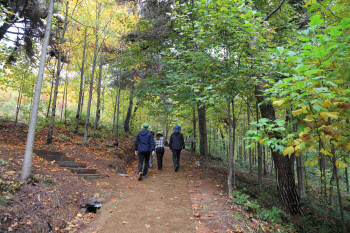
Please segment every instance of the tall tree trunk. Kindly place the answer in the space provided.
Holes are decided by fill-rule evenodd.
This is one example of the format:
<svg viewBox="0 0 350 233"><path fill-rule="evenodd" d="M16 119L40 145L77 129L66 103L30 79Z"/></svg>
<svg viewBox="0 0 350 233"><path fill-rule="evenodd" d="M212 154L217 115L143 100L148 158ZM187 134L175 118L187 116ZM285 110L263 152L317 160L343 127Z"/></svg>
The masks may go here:
<svg viewBox="0 0 350 233"><path fill-rule="evenodd" d="M335 175L335 171L334 168L332 174L329 184L329 206L332 210L334 207L334 187Z"/></svg>
<svg viewBox="0 0 350 233"><path fill-rule="evenodd" d="M193 127L193 137L196 138L196 112L195 114L196 110L195 112L196 109L195 104L193 104L192 109L192 114L193 118L192 116L193 121L192 119ZM196 142L192 142L191 149L192 154L195 154L196 152Z"/></svg>
<svg viewBox="0 0 350 233"><path fill-rule="evenodd" d="M86 116L86 120L84 130L84 144L88 143L87 142L88 132L90 114L92 99L93 85L95 72L97 56L98 56L98 42L99 38L98 36L99 32L99 27L98 25L96 26L95 37L94 55L93 59L92 70L90 80L90 86L88 103ZM100 15L101 9L101 5L102 4L98 3L98 8L96 16L96 20L98 20Z"/></svg>
<svg viewBox="0 0 350 233"><path fill-rule="evenodd" d="M65 98L66 96L65 101L65 107L64 105L65 109L64 120L64 124L67 125L67 116L68 100L68 78L67 76L66 85L66 93Z"/></svg>
<svg viewBox="0 0 350 233"><path fill-rule="evenodd" d="M208 169L209 166L208 145L207 135L206 118L206 109L205 105L199 106L198 104L198 113L199 125L200 143L200 152L205 158L205 165Z"/></svg>
<svg viewBox="0 0 350 233"><path fill-rule="evenodd" d="M59 49L58 52L57 72L56 75L55 80L54 99L53 97L52 112L50 126L47 139L47 144L51 144L53 139L54 121L55 121L56 107L58 91L59 82L61 69L62 68L61 65L62 49ZM65 34L67 28L68 22L68 15L69 3L67 0L66 4L65 21L64 26L60 40L61 44L63 43Z"/></svg>
<svg viewBox="0 0 350 233"><path fill-rule="evenodd" d="M114 134L115 130L116 113L116 112L118 97L118 89L116 92L115 100L113 104L113 119L112 130L112 134Z"/></svg>
<svg viewBox="0 0 350 233"><path fill-rule="evenodd" d="M234 97L231 99L232 103L232 160L233 174L233 178L234 182L233 185L235 189L236 187L236 173L235 169L236 161L236 157L234 153L235 153L236 135L236 125L235 108L235 97Z"/></svg>
<svg viewBox="0 0 350 233"><path fill-rule="evenodd" d="M228 177L228 181L227 179L228 184L228 188L229 196L232 196L233 189L232 188L232 184L233 166L233 145L232 134L232 130L231 111L231 99L228 99L227 102L228 110L227 114L228 122L228 128L229 140L229 144L228 163L228 171L229 169Z"/></svg>
<svg viewBox="0 0 350 233"><path fill-rule="evenodd" d="M345 173L344 171L345 175L344 173L345 177L345 180L346 184L347 194L350 195L349 179L348 174L348 169L349 168L345 167Z"/></svg>
<svg viewBox="0 0 350 233"><path fill-rule="evenodd" d="M260 193L262 190L262 152L260 143L258 141L257 145L257 149L258 163L258 189ZM258 103L256 103L256 110L257 122L259 122L259 114ZM260 130L260 127L257 127L257 130Z"/></svg>
<svg viewBox="0 0 350 233"><path fill-rule="evenodd" d="M28 132L25 151L24 156L24 160L22 166L22 171L21 176L22 180L26 180L31 174L32 160L32 154L33 150L37 119L39 107L41 90L46 59L47 48L49 40L52 22L54 0L50 0L49 3L47 22L43 42L38 74L37 79L34 96L33 106L31 110L31 115Z"/></svg>
<svg viewBox="0 0 350 233"><path fill-rule="evenodd" d="M248 152L249 166L248 164L249 168L249 172L251 175L252 171L252 152L251 147L249 147ZM249 103L249 97L247 97L247 125L249 131L250 128L250 118Z"/></svg>
<svg viewBox="0 0 350 233"><path fill-rule="evenodd" d="M116 134L115 145L118 146L119 144L119 122L120 108L119 110L120 106L120 100L121 84L120 85L121 80L119 78L118 80L118 84L117 103L116 102L117 107L117 111L116 128Z"/></svg>
<svg viewBox="0 0 350 233"><path fill-rule="evenodd" d="M77 110L75 124L75 128L74 132L77 133L78 131L80 115L83 105L83 94L84 78L84 74L85 56L86 52L87 36L87 27L85 27L85 31L84 44L83 50L82 65L80 71L81 76L80 79L80 86L79 93Z"/></svg>
<svg viewBox="0 0 350 233"><path fill-rule="evenodd" d="M331 143L332 147L332 152L333 156L331 157L333 168L333 170L336 181L338 195L338 199L341 215L342 228L342 232L344 233L348 232L346 230L345 223L344 212L344 208L343 206L341 193L338 174L338 169L336 163L336 159L334 145L335 144Z"/></svg>
<svg viewBox="0 0 350 233"><path fill-rule="evenodd" d="M65 102L66 85L66 81L64 81L64 88L62 96L62 100L61 109L60 121L64 120L63 119L63 114Z"/></svg>
<svg viewBox="0 0 350 233"><path fill-rule="evenodd" d="M22 81L21 85L19 92L19 94L17 100L16 110L15 121L15 126L17 125L18 121L18 117L21 105L21 103L23 92L23 88L24 84ZM21 80L23 81L25 80Z"/></svg>
<svg viewBox="0 0 350 233"><path fill-rule="evenodd" d="M99 67L99 77L98 81L97 96L97 104L96 115L95 119L94 130L97 130L99 121L100 119L100 115L101 111L100 109L101 91L102 76L103 62L103 56L101 55Z"/></svg>
<svg viewBox="0 0 350 233"><path fill-rule="evenodd" d="M46 119L50 118L49 117L50 110L51 106L52 94L54 85L55 77L55 73L57 61L56 59L55 62L52 73L52 79L50 93L49 101L46 115Z"/></svg>
<svg viewBox="0 0 350 233"><path fill-rule="evenodd" d="M127 114L124 122L124 130L126 133L130 132L130 123L129 125L131 118L133 104L134 94L135 85L135 81L133 80L130 90L129 103Z"/></svg>
<svg viewBox="0 0 350 233"><path fill-rule="evenodd" d="M293 214L301 214L300 203L299 197L296 188L294 176L294 165L295 155L293 154L290 156L284 156L278 151L273 151L272 149L271 153L275 164L279 196L282 202L289 210ZM271 102L263 103L266 97L264 93L265 87L264 88L265 83L263 80L259 80L260 84L255 87L255 93L258 103L260 107L261 116L270 120L270 122L274 122L276 119L275 112L273 106ZM268 136L271 138L282 139L282 135L277 132L270 132Z"/></svg>
<svg viewBox="0 0 350 233"><path fill-rule="evenodd" d="M301 199L304 199L306 196L305 184L304 173L302 158L302 154L300 154L300 155L296 157L297 166L297 170L298 186L299 194Z"/></svg>

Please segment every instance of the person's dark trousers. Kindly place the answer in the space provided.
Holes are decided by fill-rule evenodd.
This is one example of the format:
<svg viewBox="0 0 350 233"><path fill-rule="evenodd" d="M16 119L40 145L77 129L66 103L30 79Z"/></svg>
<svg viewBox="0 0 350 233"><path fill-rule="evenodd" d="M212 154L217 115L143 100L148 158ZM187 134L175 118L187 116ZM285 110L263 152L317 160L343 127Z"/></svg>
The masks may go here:
<svg viewBox="0 0 350 233"><path fill-rule="evenodd" d="M175 167L179 167L180 161L180 156L181 150L172 150L173 155L173 159L174 165Z"/></svg>
<svg viewBox="0 0 350 233"><path fill-rule="evenodd" d="M143 175L144 177L147 173L149 166L149 160L151 152L149 151L139 151L138 154L139 159L138 168L139 172L142 172L143 164L143 163L145 160L145 164L143 172Z"/></svg>
<svg viewBox="0 0 350 233"><path fill-rule="evenodd" d="M156 150L157 160L158 170L161 170L162 168L163 162L164 148L157 148Z"/></svg>

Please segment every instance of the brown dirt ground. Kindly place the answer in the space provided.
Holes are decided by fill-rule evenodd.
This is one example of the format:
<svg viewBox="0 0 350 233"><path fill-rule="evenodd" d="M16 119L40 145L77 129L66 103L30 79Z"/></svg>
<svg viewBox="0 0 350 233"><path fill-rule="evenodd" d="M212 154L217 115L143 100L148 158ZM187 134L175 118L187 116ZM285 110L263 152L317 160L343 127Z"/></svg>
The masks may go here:
<svg viewBox="0 0 350 233"><path fill-rule="evenodd" d="M86 180L78 178L65 169L61 168L54 164L34 156L33 163L33 176L29 183L20 184L20 173L27 134L25 125L20 124L16 129L11 122L0 122L0 158L8 163L6 170L0 171L0 178L19 185L10 192L4 192L0 195L6 196L8 200L0 203L0 232L48 232L52 228L51 232L81 232L85 233L96 232L104 233L113 232L229 232L271 232L277 228L251 217L249 213L232 204L227 194L226 173L226 168L213 168L206 170L202 166L198 167L195 162L201 160L200 156L194 156L184 150L181 156L181 164L179 172L174 173L171 153L167 148L165 156L163 171L159 173L156 169L150 170L149 177L140 181L136 180L137 172L137 164L136 157L133 152L133 137L122 137L118 148L113 146L113 140L107 139L92 138L87 146L81 145L82 136L71 133L68 128L55 129L55 136L54 143L46 146L47 127L43 127L36 135L35 149L41 149L66 152L68 156L74 157L78 161L88 163L88 167L97 168L100 173L106 174L107 178L96 180ZM87 214L79 207L92 197L103 199L103 207L95 214ZM130 177L120 177L119 173L127 173Z"/></svg>
<svg viewBox="0 0 350 233"><path fill-rule="evenodd" d="M197 232L201 233L208 232L269 232L269 226L265 226L258 220L253 218L249 218L249 214L238 207L231 204L226 193L226 187L224 183L218 181L218 175L215 170L206 171L195 165L196 158L188 152L182 152L180 170L174 173L171 152L167 148L164 158L164 163L163 172L158 172L156 168L149 171L149 177L145 178L141 181L137 181L137 162L134 163L134 169L129 173L130 177L110 177L106 180L118 194L105 203L103 207L97 214L94 221L78 232L88 233L93 232L99 233L118 232ZM235 218L236 214L243 217L237 219Z"/></svg>

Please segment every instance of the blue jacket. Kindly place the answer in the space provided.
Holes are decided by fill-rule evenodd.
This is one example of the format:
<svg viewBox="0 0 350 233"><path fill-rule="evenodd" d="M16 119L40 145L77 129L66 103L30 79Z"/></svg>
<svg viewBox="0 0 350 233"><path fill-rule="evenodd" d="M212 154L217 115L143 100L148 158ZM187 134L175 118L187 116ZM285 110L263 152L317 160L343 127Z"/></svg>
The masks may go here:
<svg viewBox="0 0 350 233"><path fill-rule="evenodd" d="M179 132L176 132L172 133L172 134L170 138L169 146L170 150L180 150L185 149L185 145L183 135Z"/></svg>
<svg viewBox="0 0 350 233"><path fill-rule="evenodd" d="M143 129L142 131L138 133L135 142L135 151L154 151L155 148L153 135L147 130Z"/></svg>

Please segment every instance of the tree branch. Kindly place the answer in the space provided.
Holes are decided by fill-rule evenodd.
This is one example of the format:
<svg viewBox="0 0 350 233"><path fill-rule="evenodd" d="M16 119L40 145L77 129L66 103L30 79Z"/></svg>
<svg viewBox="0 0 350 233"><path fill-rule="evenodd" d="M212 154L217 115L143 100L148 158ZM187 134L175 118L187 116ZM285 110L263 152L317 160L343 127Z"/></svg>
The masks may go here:
<svg viewBox="0 0 350 233"><path fill-rule="evenodd" d="M279 10L285 1L286 0L282 0L277 7L264 18L263 17L263 21L267 21L277 10Z"/></svg>

